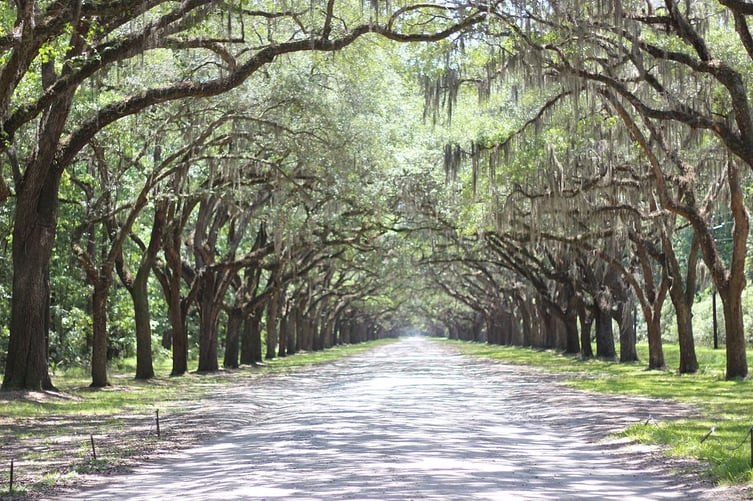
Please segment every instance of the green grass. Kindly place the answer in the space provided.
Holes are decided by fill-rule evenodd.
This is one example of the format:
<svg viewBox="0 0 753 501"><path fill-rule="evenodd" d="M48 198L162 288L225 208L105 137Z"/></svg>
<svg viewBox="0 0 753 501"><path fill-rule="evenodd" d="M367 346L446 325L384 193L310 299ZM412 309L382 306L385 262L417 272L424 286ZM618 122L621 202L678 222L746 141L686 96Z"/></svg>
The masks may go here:
<svg viewBox="0 0 753 501"><path fill-rule="evenodd" d="M567 374L567 384L582 390L670 399L690 404L698 410L698 418L675 421L634 425L623 432L625 436L646 443L662 444L668 446L670 454L697 458L709 462L711 476L718 482L747 482L752 480L750 431L753 424L753 383L746 381L725 381L725 353L723 349L696 348L700 371L692 375L680 375L673 369L679 366L679 349L673 345L665 345L664 350L668 371L648 371L644 362L624 364L609 361L589 360L585 361L549 350L535 350L522 348L491 346L487 344L447 341L469 355L491 358L511 363L536 366L547 370ZM641 360L648 360L648 346L639 344L638 350ZM713 426L715 432L701 444L702 439ZM753 352L748 352L748 359L753 361Z"/></svg>
<svg viewBox="0 0 753 501"><path fill-rule="evenodd" d="M159 376L147 381L134 380L135 365L126 360L119 363L119 369L110 371L111 387L94 389L88 387L90 380L81 369L75 369L53 376L53 383L60 392L59 396L52 395L40 401L35 395L17 397L0 394L1 411L0 419L40 418L52 415L103 416L149 411L168 402L178 402L199 399L217 385L229 384L240 378L289 372L306 366L323 363L359 353L394 340L390 339L361 344L337 346L324 351L303 352L290 356L269 360L254 368L223 370L210 374L199 374L191 373L178 377L170 377L170 360L155 361L155 371ZM113 424L118 420L114 417L109 424Z"/></svg>
<svg viewBox="0 0 753 501"><path fill-rule="evenodd" d="M13 492L10 492L7 488L3 489L0 489L0 499L4 500L21 499L25 499L28 494L28 490L22 487L20 488L14 488Z"/></svg>

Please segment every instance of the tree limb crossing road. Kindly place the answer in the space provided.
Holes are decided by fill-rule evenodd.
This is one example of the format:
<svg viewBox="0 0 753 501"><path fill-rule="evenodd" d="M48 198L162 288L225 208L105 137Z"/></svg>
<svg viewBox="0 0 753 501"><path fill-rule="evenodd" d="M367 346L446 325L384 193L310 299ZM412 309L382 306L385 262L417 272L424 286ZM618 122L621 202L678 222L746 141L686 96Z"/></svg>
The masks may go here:
<svg viewBox="0 0 753 501"><path fill-rule="evenodd" d="M112 477L107 484L71 495L66 499L179 499L183 501L214 499L265 499L318 500L351 499L390 500L423 499L610 500L650 500L719 499L710 487L688 475L678 476L622 443L599 442L608 432L648 418L662 419L684 411L674 404L578 392L555 383L555 377L532 370L461 356L445 345L416 338L385 346L362 355L288 375L258 379L258 385L245 389L246 399L262 409L253 425L235 429L203 445L141 467L132 474ZM229 412L243 412L243 401L227 402Z"/></svg>

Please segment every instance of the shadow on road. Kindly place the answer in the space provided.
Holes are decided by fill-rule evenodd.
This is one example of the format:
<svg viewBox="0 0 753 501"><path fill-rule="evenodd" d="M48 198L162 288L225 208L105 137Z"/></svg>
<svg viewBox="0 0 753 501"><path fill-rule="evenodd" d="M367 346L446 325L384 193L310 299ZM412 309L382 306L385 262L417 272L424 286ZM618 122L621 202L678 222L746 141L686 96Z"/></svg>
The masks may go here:
<svg viewBox="0 0 753 501"><path fill-rule="evenodd" d="M609 432L650 416L662 420L688 412L677 405L649 400L588 394L560 386L553 377L533 370L464 357L445 346L419 339L409 339L345 361L281 377L271 377L248 391L259 419L255 424L236 429L211 442L147 466L130 475L110 478L108 484L71 495L68 499L362 499L385 500L426 499L511 499L650 500L713 499L707 485L671 474L670 470L643 465L629 447L610 445L597 441ZM229 412L244 412L239 402L229 402Z"/></svg>

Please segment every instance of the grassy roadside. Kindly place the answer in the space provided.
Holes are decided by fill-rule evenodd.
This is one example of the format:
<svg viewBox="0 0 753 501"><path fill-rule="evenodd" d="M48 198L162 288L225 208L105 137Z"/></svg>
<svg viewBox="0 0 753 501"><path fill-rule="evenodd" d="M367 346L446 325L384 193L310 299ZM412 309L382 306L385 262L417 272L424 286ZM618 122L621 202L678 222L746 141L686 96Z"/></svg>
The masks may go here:
<svg viewBox="0 0 753 501"><path fill-rule="evenodd" d="M124 361L111 370L112 387L101 389L88 389L89 379L82 370L73 370L53 376L53 382L60 392L0 392L0 499L26 499L54 488L75 483L80 475L113 471L128 467L135 458L142 458L189 445L217 431L214 427L216 420L202 418L202 409L211 405L211 395L234 385L246 385L265 375L280 374L358 354L394 340L384 340L356 345L337 346L325 351L299 354L267 361L263 365L200 375L192 373L181 377L169 377L170 360L155 362L155 372L161 375L149 381L133 380L135 369L134 361ZM156 433L156 410L163 417L180 416L191 424L158 439ZM14 463L14 493L9 492L11 459ZM91 451L91 440L95 441L96 460Z"/></svg>
<svg viewBox="0 0 753 501"><path fill-rule="evenodd" d="M545 370L568 374L568 385L585 390L671 399L690 404L698 410L698 418L655 423L651 426L635 425L624 431L625 436L646 443L656 443L668 446L670 454L701 459L709 463L711 476L719 483L740 483L753 481L753 470L751 466L751 439L749 434L753 425L753 388L748 381L724 381L725 354L723 349L697 348L700 371L692 375L678 375L674 369L679 366L679 352L676 346L664 346L667 371L648 371L644 362L625 364L593 360L584 361L554 352L454 341L443 341L460 348L465 354L495 359L511 363L536 366ZM638 348L640 360L648 360L648 347L643 345ZM701 440L713 427L715 431L705 440ZM752 360L753 352L748 352L748 359Z"/></svg>

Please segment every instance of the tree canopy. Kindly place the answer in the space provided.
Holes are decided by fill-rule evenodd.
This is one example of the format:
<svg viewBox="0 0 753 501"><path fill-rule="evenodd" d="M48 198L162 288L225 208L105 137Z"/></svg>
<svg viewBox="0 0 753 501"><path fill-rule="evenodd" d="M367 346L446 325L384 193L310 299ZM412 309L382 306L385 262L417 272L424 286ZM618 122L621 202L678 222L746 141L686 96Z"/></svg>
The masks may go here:
<svg viewBox="0 0 753 501"><path fill-rule="evenodd" d="M698 370L694 344L700 335L693 310L714 291L722 300L728 379L747 376L744 284L748 275L748 197L753 156L753 122L749 97L753 43L747 23L750 7L742 2L441 2L381 1L359 2L73 1L17 1L0 5L0 191L3 241L0 289L9 300L0 310L0 363L4 368L3 389L51 389L50 366L89 365L93 387L110 385L106 367L114 357L137 356L136 378L153 378L153 357L172 353L174 375L184 374L194 361L199 372L256 363L265 358L413 331L486 342L560 349L567 353L635 361L637 340L649 342L649 369L664 369L663 342L680 343L682 373Z"/></svg>

